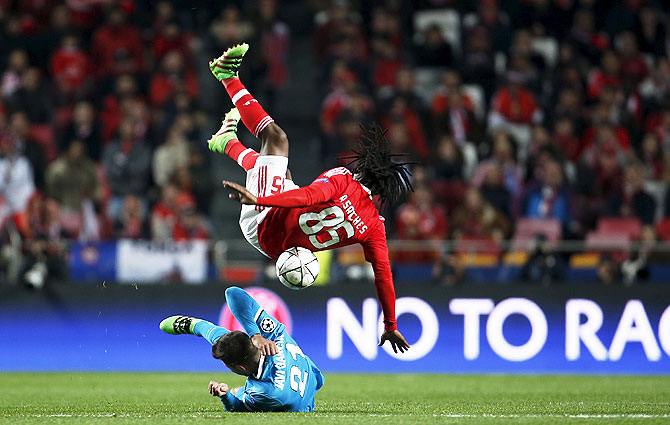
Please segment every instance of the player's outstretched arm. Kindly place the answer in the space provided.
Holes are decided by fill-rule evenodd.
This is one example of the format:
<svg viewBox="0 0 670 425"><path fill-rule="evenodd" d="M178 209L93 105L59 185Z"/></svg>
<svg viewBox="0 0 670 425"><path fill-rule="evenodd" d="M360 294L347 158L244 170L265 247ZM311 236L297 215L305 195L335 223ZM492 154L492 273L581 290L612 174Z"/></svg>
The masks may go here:
<svg viewBox="0 0 670 425"><path fill-rule="evenodd" d="M224 407L228 411L250 411L245 407L243 399L237 397L236 392L230 391L228 385L225 383L219 383L214 381L210 381L208 389L211 396L219 397ZM243 393L239 392L237 393L241 394Z"/></svg>
<svg viewBox="0 0 670 425"><path fill-rule="evenodd" d="M311 206L334 198L338 192L338 186L326 183L317 180L308 186L264 197L257 197L252 194L244 187L236 183L223 180L224 187L234 190L236 193L229 194L229 198L238 200L241 203L247 205L258 205L272 207L279 207L290 208Z"/></svg>
<svg viewBox="0 0 670 425"><path fill-rule="evenodd" d="M262 354L268 356L277 354L278 350L275 343L263 337L256 321L262 310L259 304L248 294L240 288L234 286L227 289L225 293L228 305L232 313L250 337L255 346L259 348Z"/></svg>
<svg viewBox="0 0 670 425"><path fill-rule="evenodd" d="M243 186L234 182L224 180L222 183L224 187L234 190L237 193L230 193L228 198L237 200L244 205L257 205L257 197L250 192Z"/></svg>

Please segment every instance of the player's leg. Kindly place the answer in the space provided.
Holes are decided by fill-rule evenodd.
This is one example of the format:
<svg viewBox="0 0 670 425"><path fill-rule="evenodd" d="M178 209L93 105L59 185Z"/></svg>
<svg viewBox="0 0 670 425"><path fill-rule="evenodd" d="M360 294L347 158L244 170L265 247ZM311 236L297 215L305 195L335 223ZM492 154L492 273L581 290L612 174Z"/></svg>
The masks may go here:
<svg viewBox="0 0 670 425"><path fill-rule="evenodd" d="M219 58L210 61L210 69L215 77L221 81L235 106L239 111L242 121L252 134L262 140L260 155L288 156L288 139L282 129L274 123L274 119L265 111L257 100L247 90L238 77L238 71L243 58L249 47L246 43L227 49Z"/></svg>
<svg viewBox="0 0 670 425"><path fill-rule="evenodd" d="M238 139L236 133L238 123L240 119L240 115L237 108L232 108L224 117L221 128L208 140L208 146L210 150L220 153L224 153L234 160L243 168L247 171L253 168L259 155L256 151L243 145Z"/></svg>
<svg viewBox="0 0 670 425"><path fill-rule="evenodd" d="M210 322L205 320L187 316L176 315L164 319L159 325L161 330L172 335L189 334L203 337L212 345L223 335L229 332L227 329L217 326Z"/></svg>

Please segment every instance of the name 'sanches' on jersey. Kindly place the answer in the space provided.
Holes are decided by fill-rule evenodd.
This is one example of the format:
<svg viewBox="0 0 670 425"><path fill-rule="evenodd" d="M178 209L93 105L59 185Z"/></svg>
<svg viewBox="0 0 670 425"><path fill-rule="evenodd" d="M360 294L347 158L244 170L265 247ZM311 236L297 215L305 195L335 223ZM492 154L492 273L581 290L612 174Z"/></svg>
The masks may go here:
<svg viewBox="0 0 670 425"><path fill-rule="evenodd" d="M294 191L304 190L304 196L322 201L308 206L289 208L272 208L259 226L259 242L264 251L272 258L276 258L286 249L297 246L304 247L313 251L327 250L358 243L365 246L365 242L371 238L381 239L385 240L384 218L380 216L367 189L354 179L352 173L344 167L338 167L324 172L308 186Z"/></svg>

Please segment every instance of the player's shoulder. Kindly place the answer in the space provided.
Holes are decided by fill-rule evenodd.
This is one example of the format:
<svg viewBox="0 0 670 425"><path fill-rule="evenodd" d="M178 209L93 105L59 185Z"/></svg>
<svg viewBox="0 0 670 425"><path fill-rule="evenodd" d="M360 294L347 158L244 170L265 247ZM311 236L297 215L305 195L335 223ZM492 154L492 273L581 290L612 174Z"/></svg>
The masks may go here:
<svg viewBox="0 0 670 425"><path fill-rule="evenodd" d="M337 177L338 176L342 176L347 177L352 175L351 171L344 167L337 167L325 171L314 181L326 181L331 178Z"/></svg>

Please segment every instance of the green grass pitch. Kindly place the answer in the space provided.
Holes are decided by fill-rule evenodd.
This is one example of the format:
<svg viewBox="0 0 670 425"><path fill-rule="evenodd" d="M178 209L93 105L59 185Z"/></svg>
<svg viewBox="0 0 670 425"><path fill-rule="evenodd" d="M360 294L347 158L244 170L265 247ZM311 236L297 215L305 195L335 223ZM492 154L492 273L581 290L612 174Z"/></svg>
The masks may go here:
<svg viewBox="0 0 670 425"><path fill-rule="evenodd" d="M326 374L326 383L317 396L315 413L226 413L218 399L209 395L206 388L210 379L241 385L243 377L222 373L199 374L167 373L154 374L110 373L32 374L0 374L0 424L199 424L206 423L245 424L354 423L415 424L434 423L473 424L625 424L651 424L670 423L670 377L591 376L425 375L380 375Z"/></svg>

